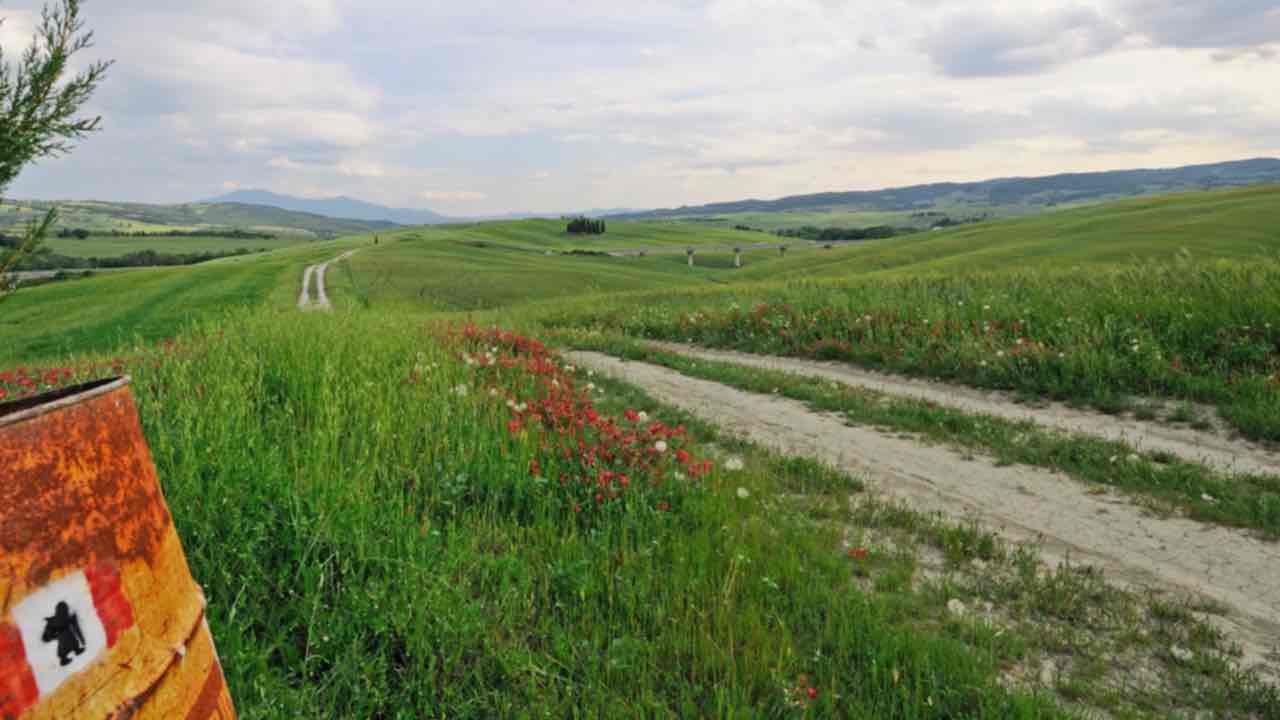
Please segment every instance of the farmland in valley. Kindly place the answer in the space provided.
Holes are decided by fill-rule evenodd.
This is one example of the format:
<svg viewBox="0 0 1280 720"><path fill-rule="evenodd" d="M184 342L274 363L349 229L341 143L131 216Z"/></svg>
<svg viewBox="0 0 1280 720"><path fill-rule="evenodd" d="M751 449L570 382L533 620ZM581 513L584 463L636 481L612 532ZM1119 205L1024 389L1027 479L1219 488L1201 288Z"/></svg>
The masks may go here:
<svg viewBox="0 0 1280 720"><path fill-rule="evenodd" d="M741 716L1066 718L1089 712L1119 717L1270 717L1280 712L1273 651L1276 588L1266 569L1280 558L1280 466L1272 452L1280 436L1280 188L1262 187L1131 200L823 249L797 240L788 251L750 250L738 270L727 248L775 237L681 221L609 222L605 236L567 236L562 222L534 221L397 229L183 268L133 271L25 289L0 306L0 368L0 393L16 396L102 372L132 373L147 435L194 572L210 597L209 616L237 706L248 717L466 716ZM838 374L867 368L948 383L938 393L1026 407L1030 421L862 387ZM357 250L327 270L333 314L296 311L302 268ZM1125 432L1066 431L1033 420L1049 400ZM797 362L786 374L706 348ZM1245 467L1200 456L1188 438L1249 461ZM641 258L604 254L638 246L656 250ZM688 268L684 248L705 248Z"/></svg>
<svg viewBox="0 0 1280 720"><path fill-rule="evenodd" d="M85 258L105 258L118 257L133 253L151 251L164 254L216 253L234 251L241 248L252 250L279 249L307 242L307 238L294 234L277 236L241 238L212 235L132 237L128 236L92 235L86 238L66 237L54 237L49 239L47 244L51 252L60 255Z"/></svg>

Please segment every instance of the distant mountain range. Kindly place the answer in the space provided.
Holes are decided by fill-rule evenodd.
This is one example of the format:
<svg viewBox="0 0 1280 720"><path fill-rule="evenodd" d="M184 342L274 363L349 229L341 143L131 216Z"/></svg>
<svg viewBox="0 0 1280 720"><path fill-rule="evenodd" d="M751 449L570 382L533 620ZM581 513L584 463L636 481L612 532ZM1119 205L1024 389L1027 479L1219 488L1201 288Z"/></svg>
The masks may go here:
<svg viewBox="0 0 1280 720"><path fill-rule="evenodd" d="M390 222L403 225L422 225L452 222L457 220L428 210L396 208L387 207L348 197L338 197L323 199L312 199L285 195L263 190L238 190L203 202L211 204L234 203L265 206L343 219Z"/></svg>
<svg viewBox="0 0 1280 720"><path fill-rule="evenodd" d="M1280 182L1280 159L1260 158L1249 160L1169 168L1062 174L1044 177L996 179L969 183L938 183L873 191L833 192L792 196L774 200L745 200L612 215L619 219L652 219L754 212L818 211L831 209L877 211L915 211L947 206L991 207L1004 206L1043 207L1077 202L1096 201L1131 196Z"/></svg>
<svg viewBox="0 0 1280 720"><path fill-rule="evenodd" d="M276 193L264 190L240 190L200 202L210 204L228 203L256 205L343 219L394 223L402 225L424 225L492 220L511 220L531 218L557 218L567 215L585 214L591 216L611 215L638 211L628 208L594 209L579 213L547 213L517 212L469 217L450 217L429 210L393 208L345 196L323 199L304 198Z"/></svg>
<svg viewBox="0 0 1280 720"><path fill-rule="evenodd" d="M347 220L419 225L528 218L552 218L578 214L637 220L768 212L841 210L846 211L916 211L943 208L1022 208L1031 210L1071 203L1100 201L1133 196L1280 182L1280 159L1260 158L1248 160L1167 168L1060 174L1042 177L1015 177L963 183L937 183L870 191L830 192L791 196L773 200L752 199L655 210L637 210L621 208L588 210L584 213L511 213L474 217L450 217L429 210L388 207L349 197L314 199L291 196L263 190L239 190L203 202L213 204L256 205Z"/></svg>

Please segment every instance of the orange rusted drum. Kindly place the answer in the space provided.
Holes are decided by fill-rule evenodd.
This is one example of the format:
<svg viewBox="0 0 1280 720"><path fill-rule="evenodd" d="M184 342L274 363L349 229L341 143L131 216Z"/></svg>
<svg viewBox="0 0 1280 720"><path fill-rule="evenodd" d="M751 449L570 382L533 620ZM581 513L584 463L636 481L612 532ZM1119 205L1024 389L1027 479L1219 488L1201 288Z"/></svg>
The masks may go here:
<svg viewBox="0 0 1280 720"><path fill-rule="evenodd" d="M234 718L234 712L205 618L205 597L192 577L164 499L126 378L90 384L0 406L0 718L194 718Z"/></svg>

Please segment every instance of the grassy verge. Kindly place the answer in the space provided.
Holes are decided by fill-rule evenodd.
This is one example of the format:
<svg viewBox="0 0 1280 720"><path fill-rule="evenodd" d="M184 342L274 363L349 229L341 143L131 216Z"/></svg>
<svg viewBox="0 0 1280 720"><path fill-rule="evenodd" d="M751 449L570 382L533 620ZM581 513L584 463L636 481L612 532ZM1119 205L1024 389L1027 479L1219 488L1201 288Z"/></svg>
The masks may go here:
<svg viewBox="0 0 1280 720"><path fill-rule="evenodd" d="M1128 406L1131 395L1217 404L1223 417L1243 434L1257 440L1280 441L1280 295L1264 290L1280 282L1280 264L1265 260L1246 265L1211 266L1186 260L1166 264L1103 270L1034 271L978 276L924 277L778 285L736 285L710 291L682 289L565 304L544 310L545 322L556 327L619 330L634 337L670 340L759 353L846 361L873 368L1119 410Z"/></svg>
<svg viewBox="0 0 1280 720"><path fill-rule="evenodd" d="M614 381L598 379L614 407L637 407L688 427L692 436L727 462L721 463L721 492L736 492L740 515L754 511L783 522L798 522L823 543L814 552L835 552L847 561L855 588L891 608L892 622L946 637L968 648L975 657L992 656L1001 686L1052 697L1070 714L1127 718L1250 717L1280 711L1280 694L1255 674L1236 669L1237 652L1208 619L1217 610L1192 599L1116 589L1092 567L1066 564L1050 568L1042 564L1034 547L1010 545L981 527L915 511L862 494L860 480L805 459L783 456L724 432L684 411L656 402L634 387ZM818 712L816 716L841 716L845 714Z"/></svg>
<svg viewBox="0 0 1280 720"><path fill-rule="evenodd" d="M1046 569L982 531L858 497L859 481L804 460L784 458L733 439L630 388L553 364L522 339L504 336L443 336L410 314L280 315L263 310L238 320L195 327L161 350L125 358L164 488L195 574L210 596L210 620L238 707L244 717L406 717L411 716L997 718L1067 718L1074 708L1109 707L1128 717L1162 717L1202 709L1243 717L1274 712L1280 700L1252 675L1232 671L1230 645L1181 603L1116 592L1086 568ZM603 480L587 450L599 463L630 475L630 484ZM1137 681L1147 682L1140 695L1120 690ZM717 458L711 470L702 474L702 457Z"/></svg>
<svg viewBox="0 0 1280 720"><path fill-rule="evenodd" d="M234 695L245 717L502 717L525 713L558 717L814 715L853 717L1060 717L1050 700L1000 686L998 656L906 623L895 606L854 588L848 558L835 552L836 530L817 528L801 514L780 516L725 489L727 481L765 496L779 465L766 465L725 478L716 470L695 482L652 470L631 478L640 495L597 506L573 476L562 486L557 475L576 468L527 424L512 431L509 398L533 404L560 375L525 376L516 369L471 367L405 315L275 316L267 312L182 337L175 352L137 362L135 391L163 483L195 574L209 592L211 621ZM697 438L673 439L670 451L702 452ZM802 465L782 477L807 478ZM631 403L609 391L604 402ZM487 342L463 348L480 356Z"/></svg>
<svg viewBox="0 0 1280 720"><path fill-rule="evenodd" d="M1018 422L953 410L921 400L891 396L797 374L692 358L659 350L620 335L566 332L553 336L581 349L594 349L622 357L661 365L691 376L718 382L746 391L784 396L805 402L816 410L838 413L853 423L917 434L931 441L983 452L1006 464L1018 463L1059 471L1083 482L1114 487L1128 493L1156 509L1179 511L1194 519L1256 530L1271 538L1280 538L1280 476L1229 475L1158 452L1139 453L1122 443L1047 430L1029 422Z"/></svg>

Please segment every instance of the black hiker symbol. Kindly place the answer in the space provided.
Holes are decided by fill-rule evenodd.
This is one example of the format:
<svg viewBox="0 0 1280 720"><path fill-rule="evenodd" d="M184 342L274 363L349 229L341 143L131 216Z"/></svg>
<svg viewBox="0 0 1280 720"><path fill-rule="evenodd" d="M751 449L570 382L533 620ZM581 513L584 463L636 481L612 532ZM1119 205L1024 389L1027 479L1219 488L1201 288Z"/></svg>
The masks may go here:
<svg viewBox="0 0 1280 720"><path fill-rule="evenodd" d="M82 655L86 650L84 637L76 614L72 613L66 602L59 602L53 616L45 618L45 626L42 637L43 642L57 641L57 652L61 665L65 667L73 662L73 656Z"/></svg>

